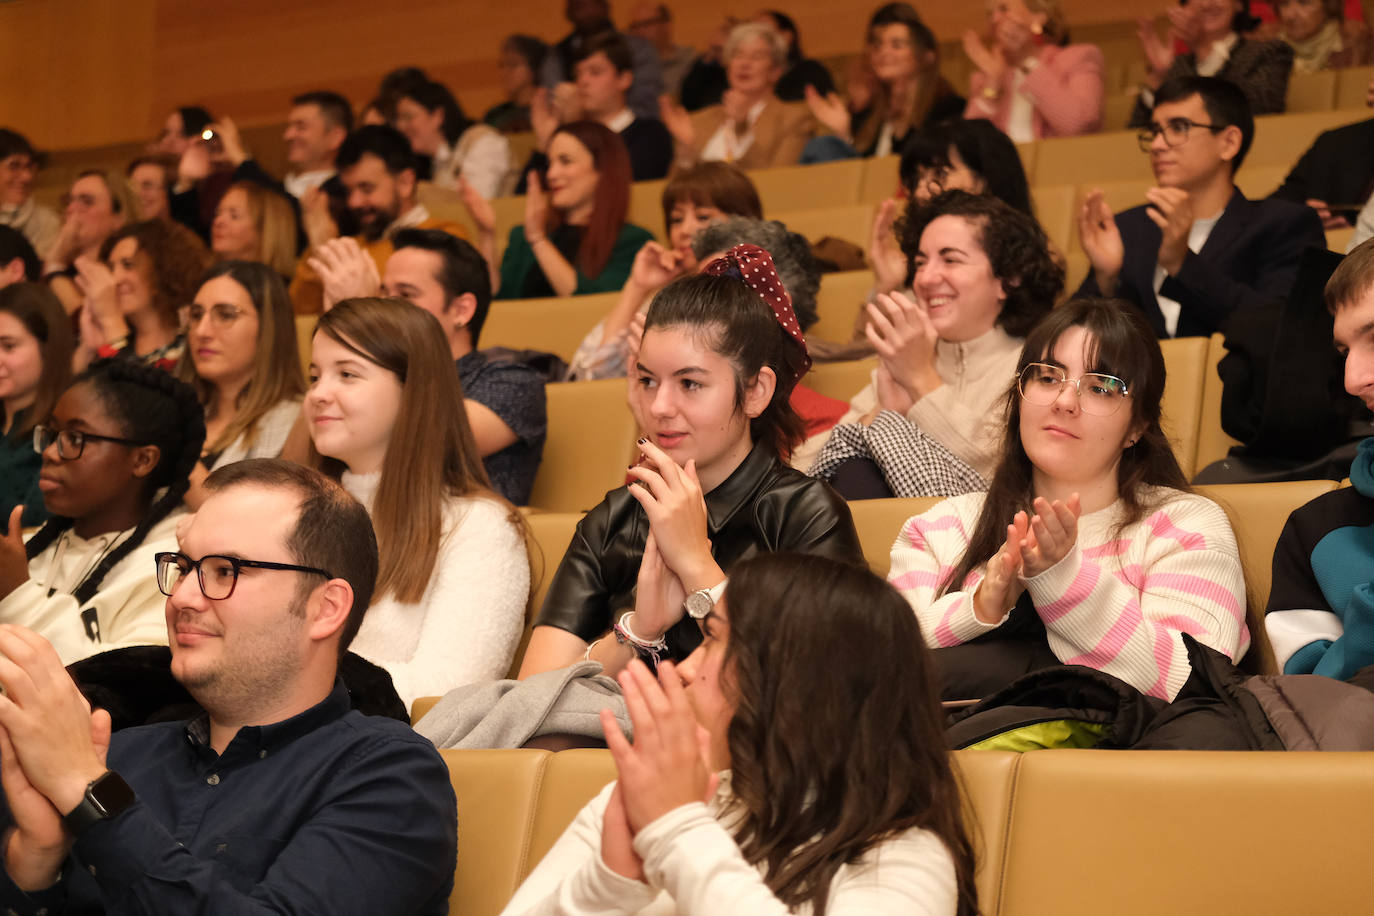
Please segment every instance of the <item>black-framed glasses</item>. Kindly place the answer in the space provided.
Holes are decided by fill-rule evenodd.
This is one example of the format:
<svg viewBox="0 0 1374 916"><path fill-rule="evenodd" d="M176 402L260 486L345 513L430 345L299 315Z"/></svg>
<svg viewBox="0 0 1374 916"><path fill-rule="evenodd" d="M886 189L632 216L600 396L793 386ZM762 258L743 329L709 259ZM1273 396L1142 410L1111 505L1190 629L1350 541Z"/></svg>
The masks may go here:
<svg viewBox="0 0 1374 916"><path fill-rule="evenodd" d="M1192 128L1201 128L1217 134L1226 127L1196 122L1186 118L1178 117L1170 119L1162 125L1152 123L1139 131L1138 138L1140 149L1145 152L1149 152L1155 137L1162 135L1167 146L1171 148L1176 147L1186 142Z"/></svg>
<svg viewBox="0 0 1374 916"><path fill-rule="evenodd" d="M334 575L323 569L293 564L249 560L223 555L207 555L196 561L179 552L160 552L155 555L158 590L170 597L182 580L195 569L203 595L209 600L224 600L232 595L242 568L294 571L319 575L331 580Z"/></svg>
<svg viewBox="0 0 1374 916"><path fill-rule="evenodd" d="M1125 381L1117 377L1100 373L1084 373L1080 378L1068 378L1064 368L1042 363L1031 363L1023 369L1017 379L1018 390L1022 398L1029 403L1040 405L1051 405L1059 396L1064 387L1070 384L1074 386L1083 413L1098 416L1108 416L1114 414L1129 395L1129 390Z"/></svg>
<svg viewBox="0 0 1374 916"><path fill-rule="evenodd" d="M87 441L106 441L133 447L137 447L147 443L125 438L101 435L68 429L56 429L40 424L33 429L33 447L35 452L41 454L56 440L58 456L64 460L76 460L82 456Z"/></svg>

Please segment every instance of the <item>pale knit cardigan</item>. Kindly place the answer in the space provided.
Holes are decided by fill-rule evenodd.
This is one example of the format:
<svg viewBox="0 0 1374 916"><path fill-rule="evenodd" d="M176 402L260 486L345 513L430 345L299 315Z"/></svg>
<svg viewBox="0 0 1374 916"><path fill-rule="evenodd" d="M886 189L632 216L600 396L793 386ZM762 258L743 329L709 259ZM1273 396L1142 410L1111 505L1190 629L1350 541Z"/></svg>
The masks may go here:
<svg viewBox="0 0 1374 916"><path fill-rule="evenodd" d="M1248 647L1245 588L1235 535L1222 508L1201 496L1156 489L1144 519L1117 532L1121 503L1080 517L1077 544L1057 565L1023 582L1046 626L1050 650L1064 663L1092 667L1114 675L1150 695L1173 699L1191 672L1181 637L1184 632L1237 661ZM1002 625L982 623L974 616L973 596L986 571L981 566L968 576L961 589L936 598L941 584L962 560L987 494L978 492L948 499L905 522L893 546L889 579L914 608L927 645L935 649L965 643Z"/></svg>

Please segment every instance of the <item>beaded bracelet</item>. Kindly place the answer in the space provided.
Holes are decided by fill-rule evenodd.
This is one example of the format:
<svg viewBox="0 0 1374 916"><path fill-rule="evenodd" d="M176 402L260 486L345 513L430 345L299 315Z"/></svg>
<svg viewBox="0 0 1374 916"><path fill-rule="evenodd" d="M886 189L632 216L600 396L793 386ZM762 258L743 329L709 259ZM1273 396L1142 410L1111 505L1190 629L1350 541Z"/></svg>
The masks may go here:
<svg viewBox="0 0 1374 916"><path fill-rule="evenodd" d="M668 647L665 639L661 637L654 641L646 640L635 634L629 625L629 620L633 615L635 611L626 611L612 627L618 642L633 646L638 654L648 657L652 662L652 667L656 670L661 660L660 653L666 652Z"/></svg>

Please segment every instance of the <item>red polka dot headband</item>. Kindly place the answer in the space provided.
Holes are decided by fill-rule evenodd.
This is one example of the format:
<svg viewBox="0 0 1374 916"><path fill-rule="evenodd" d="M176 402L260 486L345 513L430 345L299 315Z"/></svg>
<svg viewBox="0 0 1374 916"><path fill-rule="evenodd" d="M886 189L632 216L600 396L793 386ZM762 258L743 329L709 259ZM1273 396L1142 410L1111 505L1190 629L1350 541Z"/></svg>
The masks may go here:
<svg viewBox="0 0 1374 916"><path fill-rule="evenodd" d="M778 276L769 252L757 245L741 244L730 249L705 267L704 273L714 276L731 276L740 279L768 304L784 332L795 341L803 356L803 364L797 376L797 380L808 371L812 364L804 337L792 306L790 296Z"/></svg>

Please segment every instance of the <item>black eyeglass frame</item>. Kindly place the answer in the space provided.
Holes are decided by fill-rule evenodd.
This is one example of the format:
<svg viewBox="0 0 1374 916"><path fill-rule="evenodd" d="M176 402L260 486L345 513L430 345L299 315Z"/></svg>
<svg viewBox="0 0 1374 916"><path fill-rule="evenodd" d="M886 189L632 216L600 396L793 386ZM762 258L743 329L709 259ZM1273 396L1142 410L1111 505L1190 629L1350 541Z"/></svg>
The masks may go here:
<svg viewBox="0 0 1374 916"><path fill-rule="evenodd" d="M79 460L83 455L86 441L106 441L133 447L140 447L149 443L130 439L90 433L79 430L56 429L45 425L36 425L33 431L33 447L35 452L41 455L49 444L56 444L59 458L66 461ZM63 454L62 440L64 436L77 438L76 455ZM45 443L40 440L51 434L51 439Z"/></svg>
<svg viewBox="0 0 1374 916"><path fill-rule="evenodd" d="M157 584L160 592L170 598L175 588L170 591L164 586L162 571L164 564L180 566L177 560L184 560L188 567L180 572L180 578L185 578L194 568L201 592L208 600L227 600L235 592L241 568L251 568L309 573L323 576L327 579L336 578L325 569L294 564L249 560L226 555L208 554L195 561L181 552L160 552L154 555ZM228 562L233 570L232 582L227 593L222 596L212 597L206 589L202 564L208 560L218 560Z"/></svg>
<svg viewBox="0 0 1374 916"><path fill-rule="evenodd" d="M1182 145L1188 141L1191 128L1200 128L1205 129L1215 134L1227 129L1226 125L1205 124L1193 121L1191 119L1179 117L1170 119L1164 126L1158 127L1152 123L1140 129L1137 138L1140 149L1144 152L1150 152L1153 139L1157 136L1164 135L1164 140L1167 147L1172 149ZM1171 127L1177 131L1181 124L1183 137L1176 143L1171 143L1166 133Z"/></svg>

